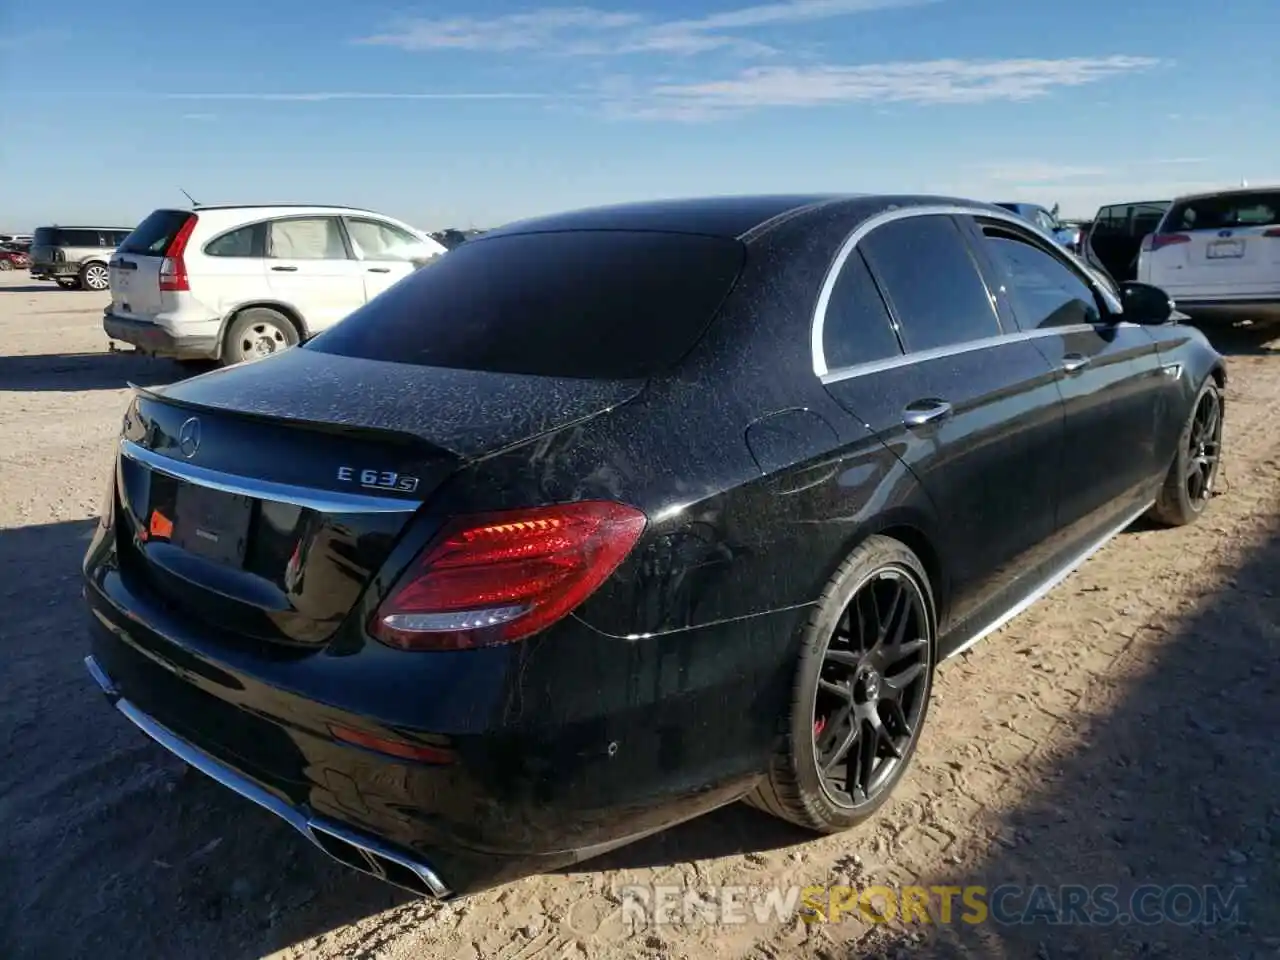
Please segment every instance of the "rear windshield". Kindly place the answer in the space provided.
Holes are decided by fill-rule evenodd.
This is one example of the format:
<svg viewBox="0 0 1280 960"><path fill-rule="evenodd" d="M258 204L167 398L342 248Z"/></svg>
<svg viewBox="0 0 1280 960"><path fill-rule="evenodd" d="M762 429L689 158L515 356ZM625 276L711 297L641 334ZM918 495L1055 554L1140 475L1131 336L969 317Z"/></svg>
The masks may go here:
<svg viewBox="0 0 1280 960"><path fill-rule="evenodd" d="M185 223L191 214L186 211L161 209L155 211L142 221L125 239L117 251L122 254L149 255L162 256L177 233Z"/></svg>
<svg viewBox="0 0 1280 960"><path fill-rule="evenodd" d="M610 379L645 378L672 366L696 343L733 285L744 262L745 248L739 241L699 235L618 231L570 231L476 238L437 258L305 346L325 353L426 366L573 378Z"/></svg>
<svg viewBox="0 0 1280 960"><path fill-rule="evenodd" d="M1162 234L1182 231L1275 226L1280 224L1280 191L1259 191L1234 193L1192 199L1174 204L1161 227Z"/></svg>

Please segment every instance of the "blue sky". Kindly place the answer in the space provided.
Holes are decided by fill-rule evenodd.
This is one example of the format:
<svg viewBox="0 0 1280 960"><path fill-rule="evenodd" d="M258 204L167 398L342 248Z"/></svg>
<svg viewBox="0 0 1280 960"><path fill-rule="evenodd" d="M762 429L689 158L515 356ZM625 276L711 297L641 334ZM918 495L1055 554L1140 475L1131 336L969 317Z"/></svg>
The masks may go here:
<svg viewBox="0 0 1280 960"><path fill-rule="evenodd" d="M151 8L61 0L56 24L46 25L5 3L0 17L0 229L23 229L47 222L100 221L130 225L158 206L184 204L180 186L202 200L295 200L365 205L429 228L499 223L556 209L659 196L774 191L922 191L1061 204L1065 213L1088 215L1102 202L1160 197L1205 187L1280 181L1280 73L1274 63L1275 0L776 0L656 0L556 6L493 0L388 1L235 0Z"/></svg>

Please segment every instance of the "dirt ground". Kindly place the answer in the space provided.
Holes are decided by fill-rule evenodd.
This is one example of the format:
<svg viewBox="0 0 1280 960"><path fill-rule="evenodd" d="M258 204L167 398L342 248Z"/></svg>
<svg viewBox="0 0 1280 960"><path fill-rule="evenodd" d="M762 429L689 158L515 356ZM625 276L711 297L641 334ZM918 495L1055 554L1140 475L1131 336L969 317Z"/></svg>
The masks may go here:
<svg viewBox="0 0 1280 960"><path fill-rule="evenodd" d="M56 289L0 274L0 824L0 957L19 957L419 958L526 960L629 957L746 958L899 956L1252 958L1280 956L1280 432L1280 331L1235 330L1214 335L1229 358L1225 472L1220 495L1199 524L1176 531L1136 528L1123 534L1039 605L940 671L936 700L914 770L878 820L858 832L814 841L738 805L564 873L531 878L453 905L423 903L330 862L282 823L168 757L107 705L85 675L79 565L102 496L112 443L127 397L126 381L160 384L180 374L173 364L108 353L99 323L104 296ZM842 883L1163 885L1244 887L1235 923L1087 926L1037 923L884 927L853 920L837 924L693 922L634 930L624 922L618 890L625 884L673 884L709 892L713 886Z"/></svg>

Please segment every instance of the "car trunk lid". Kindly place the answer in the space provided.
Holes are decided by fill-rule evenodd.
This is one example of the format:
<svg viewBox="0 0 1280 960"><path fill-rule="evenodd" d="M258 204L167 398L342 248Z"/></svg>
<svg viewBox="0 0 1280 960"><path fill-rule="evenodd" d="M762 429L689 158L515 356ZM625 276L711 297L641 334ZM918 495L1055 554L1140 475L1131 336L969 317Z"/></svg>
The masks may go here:
<svg viewBox="0 0 1280 960"><path fill-rule="evenodd" d="M175 272L181 264L186 240L198 219L197 214L188 211L161 209L153 212L137 226L120 245L110 262L111 313L127 319L150 320L167 309L172 309L175 292L184 288L186 281L185 265L181 266L180 282Z"/></svg>
<svg viewBox="0 0 1280 960"><path fill-rule="evenodd" d="M409 520L435 489L465 461L604 411L637 395L642 383L573 381L405 366L294 349L263 361L225 369L158 391L138 391L126 419L118 462L119 530L123 573L179 613L263 642L320 645L332 636L389 555Z"/></svg>

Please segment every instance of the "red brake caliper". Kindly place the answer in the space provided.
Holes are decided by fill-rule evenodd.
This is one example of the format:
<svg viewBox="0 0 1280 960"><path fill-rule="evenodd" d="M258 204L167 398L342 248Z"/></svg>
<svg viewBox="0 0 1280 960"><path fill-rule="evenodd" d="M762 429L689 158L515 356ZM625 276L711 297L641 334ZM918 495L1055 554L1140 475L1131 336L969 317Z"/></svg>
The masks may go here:
<svg viewBox="0 0 1280 960"><path fill-rule="evenodd" d="M827 719L824 717L815 721L813 727L813 734L815 739L821 735L827 723Z"/></svg>

